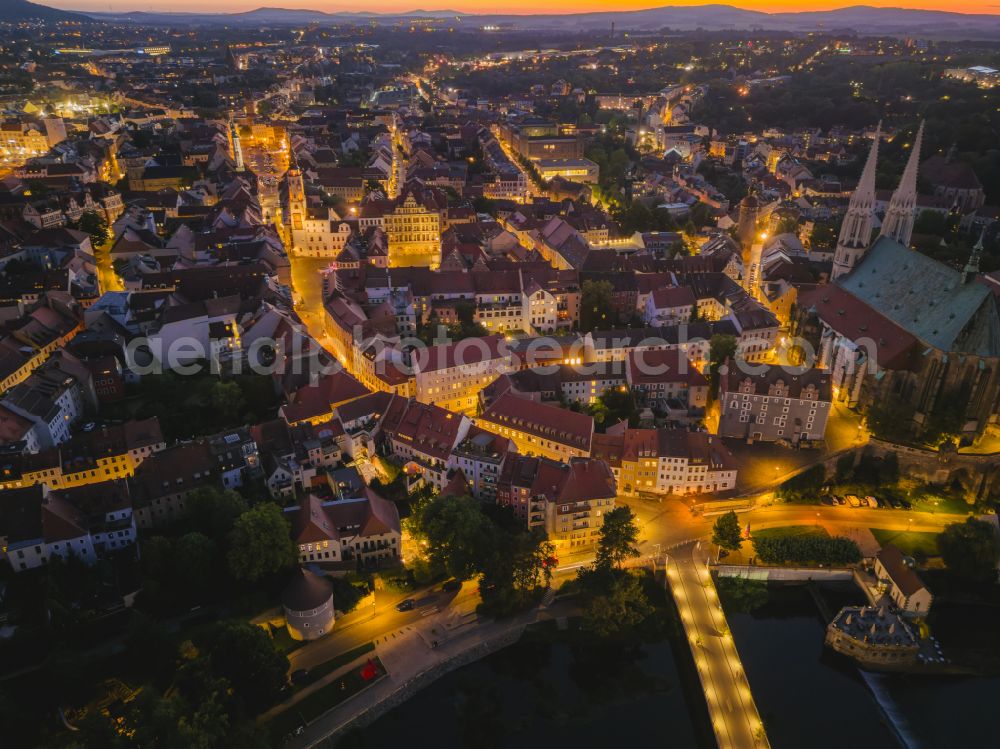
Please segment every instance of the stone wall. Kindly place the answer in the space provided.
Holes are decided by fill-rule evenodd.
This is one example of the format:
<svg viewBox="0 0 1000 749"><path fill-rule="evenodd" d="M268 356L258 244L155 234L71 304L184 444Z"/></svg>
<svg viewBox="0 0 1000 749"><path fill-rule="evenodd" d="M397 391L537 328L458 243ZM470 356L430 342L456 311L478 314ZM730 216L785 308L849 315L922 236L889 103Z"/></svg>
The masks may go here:
<svg viewBox="0 0 1000 749"><path fill-rule="evenodd" d="M853 579L853 571L849 568L840 569L832 568L801 568L731 565L712 565L712 571L722 577L737 577L755 580L782 581L844 581Z"/></svg>

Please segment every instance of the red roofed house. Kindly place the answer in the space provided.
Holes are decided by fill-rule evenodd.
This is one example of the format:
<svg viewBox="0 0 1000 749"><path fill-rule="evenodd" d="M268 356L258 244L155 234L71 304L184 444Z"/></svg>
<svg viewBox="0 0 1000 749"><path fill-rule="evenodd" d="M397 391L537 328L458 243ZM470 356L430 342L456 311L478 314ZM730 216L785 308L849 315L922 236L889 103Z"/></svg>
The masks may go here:
<svg viewBox="0 0 1000 749"><path fill-rule="evenodd" d="M494 380L496 376L512 369L512 356L502 336L488 336L480 338L466 338L455 342L433 346L414 352L413 361L415 375L416 399L424 403L433 403L445 409L459 413L473 413L476 409L479 391Z"/></svg>
<svg viewBox="0 0 1000 749"><path fill-rule="evenodd" d="M372 567L395 564L400 556L401 533L399 516L395 504L379 496L368 487L364 487L360 496L355 498L324 501L312 494L305 496L298 506L285 508L284 513L292 525L292 537L298 548L300 563L336 564L358 560L365 566Z"/></svg>
<svg viewBox="0 0 1000 749"><path fill-rule="evenodd" d="M610 464L622 493L632 495L649 493L658 495L669 494L683 495L724 492L733 489L736 483L737 465L732 455L716 435L679 429L626 429L620 434L595 435L593 456Z"/></svg>
<svg viewBox="0 0 1000 749"><path fill-rule="evenodd" d="M663 349L647 350L638 349L628 352L626 379L633 392L642 396L646 403L655 406L663 406L666 401L673 399L679 400L689 413L702 411L706 408L708 396L708 381L690 360L685 352L678 349Z"/></svg>
<svg viewBox="0 0 1000 749"><path fill-rule="evenodd" d="M594 429L593 419L588 415L522 398L510 392L506 392L490 404L476 420L476 424L481 428L512 440L520 452L526 455L537 455L566 462L575 457L589 457Z"/></svg>
<svg viewBox="0 0 1000 749"><path fill-rule="evenodd" d="M689 322L697 300L691 288L686 286L674 286L655 289L647 298L646 305L644 312L644 319L647 324L655 326L666 326Z"/></svg>
<svg viewBox="0 0 1000 749"><path fill-rule="evenodd" d="M449 468L453 467L452 452L458 444L464 440L472 425L468 418L436 406L395 396L386 409L380 426L384 448L391 454L406 461L405 470L418 473L429 483L441 490L449 483Z"/></svg>
<svg viewBox="0 0 1000 749"><path fill-rule="evenodd" d="M290 395L289 402L280 408L279 413L290 426L304 421L315 424L326 422L332 418L334 409L338 406L368 394L369 390L343 369L332 374L324 375L317 381L299 389Z"/></svg>
<svg viewBox="0 0 1000 749"><path fill-rule="evenodd" d="M506 458L497 486L497 503L512 508L515 515L530 528L543 528L557 548L589 546L597 542L605 514L615 507L616 483L611 470L604 461L589 459L574 459L567 463L541 458L511 454Z"/></svg>
<svg viewBox="0 0 1000 749"><path fill-rule="evenodd" d="M933 595L910 565L899 549L892 545L885 545L875 557L874 571L877 578L885 587L887 593L899 609L905 613L925 615L929 612L933 599Z"/></svg>

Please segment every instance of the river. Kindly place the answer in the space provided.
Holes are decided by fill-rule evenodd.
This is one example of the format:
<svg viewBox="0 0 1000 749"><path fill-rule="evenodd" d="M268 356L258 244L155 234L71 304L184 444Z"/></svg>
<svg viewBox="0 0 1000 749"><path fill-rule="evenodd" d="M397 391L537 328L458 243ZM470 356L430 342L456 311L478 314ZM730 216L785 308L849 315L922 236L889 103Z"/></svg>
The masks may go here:
<svg viewBox="0 0 1000 749"><path fill-rule="evenodd" d="M616 747L654 745L678 749L703 749L714 745L687 652L674 653L684 642L673 638L644 644L632 651L583 645L549 632L541 636L527 636L521 642L442 678L368 727L344 736L337 749L396 746L473 747L477 749L528 749L545 746ZM923 677L869 674L823 646L825 623L806 587L769 587L766 603L750 612L734 610L726 598L728 621L773 749L947 749L1000 746L993 723L1000 678ZM821 592L830 610L862 601L857 589L824 587Z"/></svg>
<svg viewBox="0 0 1000 749"><path fill-rule="evenodd" d="M873 674L862 671L850 661L824 647L825 623L806 587L770 587L767 603L752 613L728 612L729 624L773 749L842 749L846 747L876 747L888 749L945 749L999 746L994 724L995 697L1000 691L1000 678L960 678ZM862 602L858 591L826 588L821 593L833 612L843 605Z"/></svg>
<svg viewBox="0 0 1000 749"><path fill-rule="evenodd" d="M698 694L693 707L688 704L681 671L670 640L644 644L633 650L597 647L547 637L526 639L478 662L448 674L365 729L345 735L337 749L397 746L471 747L478 749L526 749L545 746L616 747L647 745L650 739L672 749L700 749L714 745L704 739L710 729L697 718L705 708Z"/></svg>

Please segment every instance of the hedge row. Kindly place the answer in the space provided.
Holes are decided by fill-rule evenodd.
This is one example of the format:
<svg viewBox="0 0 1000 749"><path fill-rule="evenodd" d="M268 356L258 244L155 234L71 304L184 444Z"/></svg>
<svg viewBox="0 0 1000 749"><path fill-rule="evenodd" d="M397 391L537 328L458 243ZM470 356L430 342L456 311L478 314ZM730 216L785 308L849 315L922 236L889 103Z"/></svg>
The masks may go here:
<svg viewBox="0 0 1000 749"><path fill-rule="evenodd" d="M753 538L754 552L761 561L770 564L790 563L802 564L843 565L855 563L861 560L862 556L859 548L853 540L841 536L827 538L815 536L788 536L784 537L767 537Z"/></svg>

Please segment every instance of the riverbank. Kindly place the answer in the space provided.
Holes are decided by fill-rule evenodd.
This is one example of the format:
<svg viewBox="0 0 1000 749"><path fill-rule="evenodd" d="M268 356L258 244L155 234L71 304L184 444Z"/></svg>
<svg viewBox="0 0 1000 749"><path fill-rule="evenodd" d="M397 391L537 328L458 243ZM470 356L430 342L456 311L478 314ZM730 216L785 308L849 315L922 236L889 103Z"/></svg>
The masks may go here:
<svg viewBox="0 0 1000 749"><path fill-rule="evenodd" d="M536 619L538 612L533 610L509 620L468 625L464 631L452 633L445 641L431 647L418 630L385 639L376 646L376 652L387 673L386 677L364 691L336 706L305 727L285 745L293 749L306 749L312 747L334 747L339 737L346 730L367 725L447 673L486 656L517 641L528 624Z"/></svg>
<svg viewBox="0 0 1000 749"><path fill-rule="evenodd" d="M515 749L566 744L575 746L638 745L667 729L672 749L715 749L714 740L695 675L689 692L685 670L676 657L687 645L681 640L679 649L668 635L649 641L598 641L573 619L566 622L545 621L528 628L516 643L443 677L364 729L342 733L337 749L363 749L417 743L445 747L472 746L482 749ZM705 725L698 725L699 711L705 712Z"/></svg>
<svg viewBox="0 0 1000 749"><path fill-rule="evenodd" d="M864 745L921 749L983 745L984 738L992 734L992 696L1000 686L1000 678L988 676L957 676L937 674L876 674L861 669L850 660L824 647L825 622L809 590L803 585L778 585L738 581L736 592L720 584L721 599L773 749L797 749L803 745L815 749L836 749L855 744L864 736ZM828 608L835 609L864 602L856 589L849 585L824 583L818 586ZM947 654L950 635L941 635Z"/></svg>

